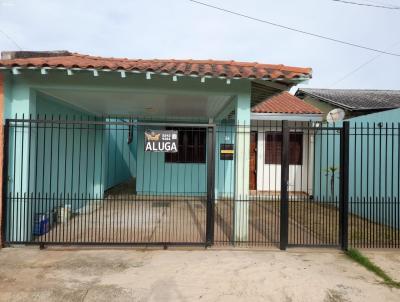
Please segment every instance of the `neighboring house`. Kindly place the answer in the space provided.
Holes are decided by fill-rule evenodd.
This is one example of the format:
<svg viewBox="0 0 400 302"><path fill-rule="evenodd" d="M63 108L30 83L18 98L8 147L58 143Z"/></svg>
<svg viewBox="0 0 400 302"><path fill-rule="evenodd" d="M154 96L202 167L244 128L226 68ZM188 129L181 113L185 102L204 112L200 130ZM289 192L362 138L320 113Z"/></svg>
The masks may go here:
<svg viewBox="0 0 400 302"><path fill-rule="evenodd" d="M311 122L318 122L322 121L322 112L317 108L292 95L288 92L282 92L272 97L253 107L251 116L253 129L251 133L251 143L258 147L250 149L250 158L256 158L256 162L250 161L250 188L259 194L259 192L273 192L280 191L281 164L281 150L282 138L280 121L285 120L290 121L290 125L295 126L309 126ZM291 151L289 163L289 191L300 193L312 194L312 180L313 174L311 173L313 166L312 158L313 144L310 133L297 132L291 134L289 138L290 149ZM302 179L308 179L308 181L302 181Z"/></svg>
<svg viewBox="0 0 400 302"><path fill-rule="evenodd" d="M350 118L378 112L399 108L400 108L400 90L375 90L353 89L324 89L302 88L297 90L295 95L310 104L318 108L323 112L325 118L327 113L333 109L339 108L344 109L346 118Z"/></svg>

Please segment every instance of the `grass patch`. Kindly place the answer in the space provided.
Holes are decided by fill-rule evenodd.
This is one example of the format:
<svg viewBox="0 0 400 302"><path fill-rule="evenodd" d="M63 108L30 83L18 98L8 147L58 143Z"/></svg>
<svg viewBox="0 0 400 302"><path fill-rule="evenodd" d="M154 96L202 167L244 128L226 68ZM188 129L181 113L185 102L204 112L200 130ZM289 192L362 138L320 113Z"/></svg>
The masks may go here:
<svg viewBox="0 0 400 302"><path fill-rule="evenodd" d="M347 256L364 267L368 270L372 272L383 280L386 285L397 288L400 288L400 282L398 282L394 280L381 268L370 260L370 259L365 256L359 251L355 249L349 249L346 253Z"/></svg>

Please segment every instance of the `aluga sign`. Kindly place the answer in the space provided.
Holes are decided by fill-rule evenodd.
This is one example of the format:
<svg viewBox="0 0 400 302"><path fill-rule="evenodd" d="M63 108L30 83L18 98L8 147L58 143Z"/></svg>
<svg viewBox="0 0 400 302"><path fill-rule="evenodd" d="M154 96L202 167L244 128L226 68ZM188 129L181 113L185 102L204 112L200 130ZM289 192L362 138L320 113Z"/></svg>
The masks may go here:
<svg viewBox="0 0 400 302"><path fill-rule="evenodd" d="M145 152L157 152L174 153L178 152L177 145L178 147L178 131L174 130L149 130L145 132Z"/></svg>

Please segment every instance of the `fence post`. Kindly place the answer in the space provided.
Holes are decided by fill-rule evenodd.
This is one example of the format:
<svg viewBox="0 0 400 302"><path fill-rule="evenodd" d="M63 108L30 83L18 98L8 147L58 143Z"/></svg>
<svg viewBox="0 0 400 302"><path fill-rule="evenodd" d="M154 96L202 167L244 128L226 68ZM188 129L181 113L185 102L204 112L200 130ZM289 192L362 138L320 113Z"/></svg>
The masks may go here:
<svg viewBox="0 0 400 302"><path fill-rule="evenodd" d="M281 175L280 210L280 250L286 250L288 243L288 192L289 170L289 130L288 121L282 121L282 133L281 168Z"/></svg>
<svg viewBox="0 0 400 302"><path fill-rule="evenodd" d="M216 126L212 127L209 127L207 132L207 200L206 223L206 245L210 246L214 244L214 216L215 194L215 150L216 130Z"/></svg>
<svg viewBox="0 0 400 302"><path fill-rule="evenodd" d="M7 120L2 130L3 132L3 148L1 179L1 183L2 187L1 192L0 227L0 248L4 246L6 240L7 206L8 184L8 163L9 141L9 120Z"/></svg>
<svg viewBox="0 0 400 302"><path fill-rule="evenodd" d="M339 216L339 238L342 251L348 249L348 203L349 177L349 145L350 127L348 121L344 121L343 126L341 130L340 141L340 175Z"/></svg>

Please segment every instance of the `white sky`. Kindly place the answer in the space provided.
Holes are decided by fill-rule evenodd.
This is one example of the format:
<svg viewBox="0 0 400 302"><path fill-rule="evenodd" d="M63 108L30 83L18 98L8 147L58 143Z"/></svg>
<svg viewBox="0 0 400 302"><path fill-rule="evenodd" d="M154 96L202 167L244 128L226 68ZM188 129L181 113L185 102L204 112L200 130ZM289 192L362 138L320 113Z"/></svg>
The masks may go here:
<svg viewBox="0 0 400 302"><path fill-rule="evenodd" d="M0 29L10 36L25 50L66 50L94 55L135 58L218 59L272 63L314 68L313 78L306 87L344 88L400 89L400 57L382 55L361 70L334 86L332 84L360 65L376 56L376 53L341 45L291 32L194 4L186 0L105 0L0 0ZM367 46L400 53L400 10L389 10L348 5L329 0L203 0L206 2L258 18ZM15 46L0 32L0 50L16 50ZM353 0L359 2L373 2L400 6L400 0Z"/></svg>

